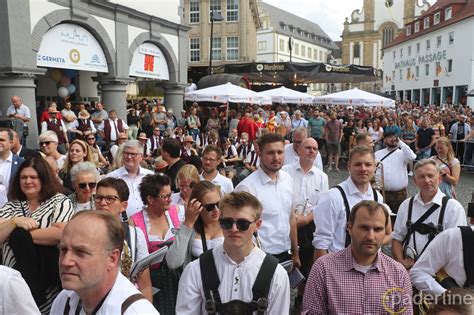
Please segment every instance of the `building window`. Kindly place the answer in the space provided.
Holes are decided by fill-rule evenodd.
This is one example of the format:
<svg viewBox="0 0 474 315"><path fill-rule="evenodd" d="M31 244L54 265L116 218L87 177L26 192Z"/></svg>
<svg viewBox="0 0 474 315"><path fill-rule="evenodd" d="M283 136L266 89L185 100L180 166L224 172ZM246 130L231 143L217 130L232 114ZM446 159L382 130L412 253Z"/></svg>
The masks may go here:
<svg viewBox="0 0 474 315"><path fill-rule="evenodd" d="M429 64L425 64L425 76L429 76L430 65Z"/></svg>
<svg viewBox="0 0 474 315"><path fill-rule="evenodd" d="M302 57L306 57L306 46L302 45L301 46L301 55Z"/></svg>
<svg viewBox="0 0 474 315"><path fill-rule="evenodd" d="M424 29L425 29L429 28L430 20L429 22L429 17L426 17L424 20Z"/></svg>
<svg viewBox="0 0 474 315"><path fill-rule="evenodd" d="M416 46L416 53L419 53L420 51L420 43L417 43Z"/></svg>
<svg viewBox="0 0 474 315"><path fill-rule="evenodd" d="M382 43L383 47L384 47L391 43L394 37L395 32L393 27L392 26L388 26L383 29Z"/></svg>
<svg viewBox="0 0 474 315"><path fill-rule="evenodd" d="M227 55L227 60L234 61L239 60L239 38L235 36L231 36L233 37L227 37L227 42L226 40L227 46L227 52L226 57Z"/></svg>
<svg viewBox="0 0 474 315"><path fill-rule="evenodd" d="M259 41L258 44L258 49L259 51L263 51L267 49L267 42L265 41Z"/></svg>
<svg viewBox="0 0 474 315"><path fill-rule="evenodd" d="M279 50L283 52L285 51L285 40L283 39L279 39Z"/></svg>
<svg viewBox="0 0 474 315"><path fill-rule="evenodd" d="M407 50L408 52L408 56L411 56L411 46L408 46Z"/></svg>
<svg viewBox="0 0 474 315"><path fill-rule="evenodd" d="M449 20L452 16L452 9L453 8L449 7L445 9L445 20Z"/></svg>
<svg viewBox="0 0 474 315"><path fill-rule="evenodd" d="M200 61L200 38L191 38L190 41L190 61L193 62Z"/></svg>
<svg viewBox="0 0 474 315"><path fill-rule="evenodd" d="M353 46L353 58L360 58L360 45L359 43L355 43Z"/></svg>
<svg viewBox="0 0 474 315"><path fill-rule="evenodd" d="M400 58L404 57L403 56L403 48L401 48L400 51Z"/></svg>
<svg viewBox="0 0 474 315"><path fill-rule="evenodd" d="M392 71L392 81L396 80L395 79L395 75L396 75L395 71Z"/></svg>
<svg viewBox="0 0 474 315"><path fill-rule="evenodd" d="M406 36L410 36L411 34L411 25L408 25L406 28Z"/></svg>
<svg viewBox="0 0 474 315"><path fill-rule="evenodd" d="M296 44L294 45L295 55L299 55L299 44Z"/></svg>
<svg viewBox="0 0 474 315"><path fill-rule="evenodd" d="M396 57L396 52L394 49L393 54L393 59L397 58Z"/></svg>
<svg viewBox="0 0 474 315"><path fill-rule="evenodd" d="M239 0L227 0L227 12L226 10L227 17L227 21L238 21L239 4Z"/></svg>
<svg viewBox="0 0 474 315"><path fill-rule="evenodd" d="M440 48L441 47L442 37L441 36L437 36L437 48Z"/></svg>
<svg viewBox="0 0 474 315"><path fill-rule="evenodd" d="M434 18L433 25L435 25L439 24L440 20L440 12L438 12L434 14Z"/></svg>
<svg viewBox="0 0 474 315"><path fill-rule="evenodd" d="M420 23L418 20L414 25L414 31L415 33L419 32L420 28Z"/></svg>
<svg viewBox="0 0 474 315"><path fill-rule="evenodd" d="M323 61L323 52L321 51L319 51L319 60L322 61Z"/></svg>
<svg viewBox="0 0 474 315"><path fill-rule="evenodd" d="M191 24L200 22L200 4L199 0L190 0L189 15L189 20Z"/></svg>
<svg viewBox="0 0 474 315"><path fill-rule="evenodd" d="M307 52L307 56L310 60L312 57L312 49L309 47L308 47Z"/></svg>
<svg viewBox="0 0 474 315"><path fill-rule="evenodd" d="M317 49L313 49L313 59L316 60L318 59L318 50Z"/></svg>
<svg viewBox="0 0 474 315"><path fill-rule="evenodd" d="M221 60L222 58L222 54L221 50L222 46L221 43L221 38L219 37L214 37L212 40L212 59L215 60Z"/></svg>
<svg viewBox="0 0 474 315"><path fill-rule="evenodd" d="M450 45L454 43L454 32L449 32L448 35L448 42Z"/></svg>
<svg viewBox="0 0 474 315"><path fill-rule="evenodd" d="M417 79L419 76L419 66L416 66L415 69L415 75Z"/></svg>
<svg viewBox="0 0 474 315"><path fill-rule="evenodd" d="M452 59L448 59L450 60L447 60L447 72L452 72L452 63L453 65Z"/></svg>
<svg viewBox="0 0 474 315"><path fill-rule="evenodd" d="M403 73L402 69L399 69L399 79L402 80L403 78Z"/></svg>
<svg viewBox="0 0 474 315"><path fill-rule="evenodd" d="M426 50L430 50L430 39L429 39L427 40L426 41Z"/></svg>
<svg viewBox="0 0 474 315"><path fill-rule="evenodd" d="M209 20L213 11L217 13L222 14L221 4L221 0L210 0L210 9Z"/></svg>

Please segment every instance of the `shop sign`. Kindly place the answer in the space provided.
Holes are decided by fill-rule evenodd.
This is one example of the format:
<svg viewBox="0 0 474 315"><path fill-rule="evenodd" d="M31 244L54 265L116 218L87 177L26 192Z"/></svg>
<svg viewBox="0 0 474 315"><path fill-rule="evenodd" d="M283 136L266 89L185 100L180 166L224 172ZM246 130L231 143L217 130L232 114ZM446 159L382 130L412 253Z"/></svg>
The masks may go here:
<svg viewBox="0 0 474 315"><path fill-rule="evenodd" d="M43 36L37 56L37 65L43 67L48 67L68 69L97 72L108 72L108 67L105 55L100 45L93 35L84 28L78 25L65 23L67 24L60 24L52 28Z"/></svg>
<svg viewBox="0 0 474 315"><path fill-rule="evenodd" d="M129 71L130 76L155 79L162 80L169 80L169 71L167 63L165 58L160 48L155 45L151 43L144 43L138 46L134 52L130 66Z"/></svg>
<svg viewBox="0 0 474 315"><path fill-rule="evenodd" d="M442 50L444 51L440 51L423 55L404 60L397 62L395 62L395 69L398 69L407 67L411 67L428 63L433 63L438 62L442 60L446 60L447 50Z"/></svg>

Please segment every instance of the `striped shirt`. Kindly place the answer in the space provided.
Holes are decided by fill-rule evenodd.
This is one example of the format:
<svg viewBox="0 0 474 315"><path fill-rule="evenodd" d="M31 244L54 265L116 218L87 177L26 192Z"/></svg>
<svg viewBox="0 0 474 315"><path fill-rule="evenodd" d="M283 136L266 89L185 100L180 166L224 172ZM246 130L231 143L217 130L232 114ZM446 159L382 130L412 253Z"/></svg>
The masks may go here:
<svg viewBox="0 0 474 315"><path fill-rule="evenodd" d="M323 256L314 263L307 281L303 302L303 314L413 314L412 305L412 286L407 272L402 265L380 252L372 265L367 267L358 265L353 257L350 246L343 250Z"/></svg>
<svg viewBox="0 0 474 315"><path fill-rule="evenodd" d="M68 222L74 213L72 204L69 198L62 194L58 193L51 198L42 203L35 211L30 212L27 201L11 201L4 205L0 210L0 218L7 219L18 217L29 217L35 220L39 223L39 229L51 227L55 223L59 223ZM2 264L13 268L16 263L13 251L8 244L8 242L3 242L3 259ZM39 307L41 312L43 313L48 311L55 297L60 291L61 287L50 287L46 293L46 302Z"/></svg>

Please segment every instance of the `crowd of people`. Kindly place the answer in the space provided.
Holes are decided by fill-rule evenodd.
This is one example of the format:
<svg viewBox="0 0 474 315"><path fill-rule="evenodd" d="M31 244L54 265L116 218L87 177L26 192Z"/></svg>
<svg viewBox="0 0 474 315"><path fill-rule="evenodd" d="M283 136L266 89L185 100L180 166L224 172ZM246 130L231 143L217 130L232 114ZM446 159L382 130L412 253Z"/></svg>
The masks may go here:
<svg viewBox="0 0 474 315"><path fill-rule="evenodd" d="M457 199L456 188L461 178L474 170L474 118L468 106L422 107L410 102L399 103L396 108L325 106L287 106L231 105L215 107L190 104L178 116L161 104L144 99L129 106L126 119L118 118L116 112L99 103L93 105L65 103L60 112L57 103L48 104L39 119L38 151L25 147L25 127L30 121L19 96L12 98L12 129L0 128L0 160L3 171L0 180L0 238L2 257L1 276L9 299L0 297L0 313L15 309L18 313L85 314L253 314L284 314L300 312L304 314L412 314L421 303L414 302L413 295L433 296L429 312L440 315L443 308L471 315L474 310L474 255L474 220ZM149 265L132 278L132 265L166 246L167 251L163 261ZM339 172L347 165L348 178L330 189L328 175ZM418 190L412 197L407 192L409 177L413 177ZM462 302L446 303L449 297L462 297Z"/></svg>

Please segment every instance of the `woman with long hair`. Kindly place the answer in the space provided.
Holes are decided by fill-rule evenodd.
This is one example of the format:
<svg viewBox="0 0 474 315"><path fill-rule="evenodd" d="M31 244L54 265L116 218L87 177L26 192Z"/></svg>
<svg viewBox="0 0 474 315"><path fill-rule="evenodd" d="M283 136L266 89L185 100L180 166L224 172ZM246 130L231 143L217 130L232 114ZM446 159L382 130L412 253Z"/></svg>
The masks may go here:
<svg viewBox="0 0 474 315"><path fill-rule="evenodd" d="M211 182L207 181L201 181L193 187L188 205L186 209L184 222L182 224L174 242L171 246L167 254L167 263L170 268L175 269L185 266L204 252L215 247L223 242L223 234L219 222L220 211L218 206L221 196L219 187Z"/></svg>
<svg viewBox="0 0 474 315"><path fill-rule="evenodd" d="M42 313L48 313L54 299L61 289L58 266L59 253L57 248L64 226L74 213L72 203L64 194L64 189L52 171L48 163L41 157L33 157L24 161L17 171L9 191L9 200L0 210L0 244L3 244L3 255L2 264L14 268L20 272L27 283L38 307Z"/></svg>
<svg viewBox="0 0 474 315"><path fill-rule="evenodd" d="M199 174L197 169L194 165L188 164L181 167L178 172L176 176L176 185L179 189L179 192L174 193L171 197L171 204L174 205L185 206L188 204L193 187L200 181Z"/></svg>
<svg viewBox="0 0 474 315"><path fill-rule="evenodd" d="M441 137L436 140L436 147L437 155L433 157L440 167L441 171L442 181L439 186L440 190L449 197L456 198L455 186L458 184L460 177L461 169L460 162L455 156L451 143L449 139L445 137Z"/></svg>
<svg viewBox="0 0 474 315"><path fill-rule="evenodd" d="M374 145L374 152L379 150L382 149L383 139L383 128L381 127L379 119L374 119L371 125L368 129L368 132L372 138Z"/></svg>
<svg viewBox="0 0 474 315"><path fill-rule="evenodd" d="M81 162L93 162L90 148L88 144L81 140L77 140L72 141L67 152L67 156L62 169L60 170L59 175L60 179L62 180L65 187L71 193L74 189L71 179L70 172L71 168L75 165Z"/></svg>

